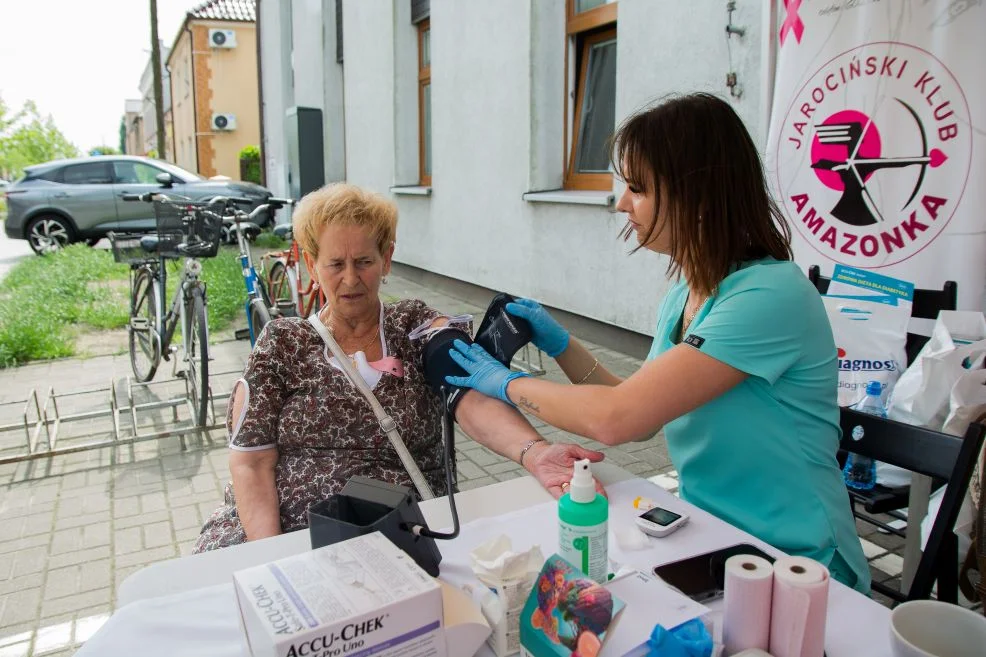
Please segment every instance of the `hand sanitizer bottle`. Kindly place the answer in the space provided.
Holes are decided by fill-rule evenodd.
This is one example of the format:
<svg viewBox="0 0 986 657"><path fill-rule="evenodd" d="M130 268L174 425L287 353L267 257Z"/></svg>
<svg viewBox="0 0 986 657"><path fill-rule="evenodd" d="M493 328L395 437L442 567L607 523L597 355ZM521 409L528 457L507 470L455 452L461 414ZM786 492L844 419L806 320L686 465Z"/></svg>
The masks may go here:
<svg viewBox="0 0 986 657"><path fill-rule="evenodd" d="M559 535L560 555L567 561L584 572L588 577L601 584L607 582L608 556L608 500L602 495L597 493L591 471L590 460L575 461L574 471L569 490L559 501Z"/></svg>

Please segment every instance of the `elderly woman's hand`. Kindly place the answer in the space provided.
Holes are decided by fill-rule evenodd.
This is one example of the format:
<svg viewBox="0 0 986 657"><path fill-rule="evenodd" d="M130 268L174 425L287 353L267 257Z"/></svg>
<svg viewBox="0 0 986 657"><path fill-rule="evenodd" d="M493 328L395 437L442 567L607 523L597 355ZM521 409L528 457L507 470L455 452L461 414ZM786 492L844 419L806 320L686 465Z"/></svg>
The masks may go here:
<svg viewBox="0 0 986 657"><path fill-rule="evenodd" d="M575 444L539 442L529 451L525 459L527 469L541 484L546 490L556 498L560 498L567 490L563 490L562 485L571 481L575 461L587 459L593 462L601 462L604 458L604 453L586 449ZM594 480L597 492L605 496L606 492L598 480Z"/></svg>
<svg viewBox="0 0 986 657"><path fill-rule="evenodd" d="M529 374L512 371L495 359L478 344L469 345L461 340L455 340L449 352L452 359L468 373L468 377L446 376L446 382L455 386L472 388L490 397L496 398L513 405L507 394L507 384L512 380Z"/></svg>

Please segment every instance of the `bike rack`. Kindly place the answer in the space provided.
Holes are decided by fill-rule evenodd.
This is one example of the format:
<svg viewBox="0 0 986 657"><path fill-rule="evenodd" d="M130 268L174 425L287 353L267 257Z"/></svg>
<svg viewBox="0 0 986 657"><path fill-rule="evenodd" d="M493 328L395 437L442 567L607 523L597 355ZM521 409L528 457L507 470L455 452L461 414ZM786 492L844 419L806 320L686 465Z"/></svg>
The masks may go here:
<svg viewBox="0 0 986 657"><path fill-rule="evenodd" d="M0 433L23 429L26 447L29 453L35 450L42 429L47 430L47 426L42 420L42 414L36 390L32 389L26 400L2 403L0 409L11 406L24 404L20 422L16 422L0 425ZM32 405L34 410L34 419L30 420Z"/></svg>
<svg viewBox="0 0 986 657"><path fill-rule="evenodd" d="M109 386L58 393L50 386L42 405L37 389L32 389L24 400L0 403L0 418L8 417L6 409L19 409L18 420L0 425L0 465L92 450L132 445L143 442L178 436L182 451L187 449L186 436L224 428L224 419L216 415L216 401L230 398L230 392L214 393L210 375L208 424L200 428L188 420L182 422L179 417L179 408L191 406L186 383L185 395L165 393L165 398L151 401L140 401L140 397L159 387L169 386L176 387L183 377L144 383L133 381L129 376L124 379L110 379ZM171 408L170 428L152 430L160 421L142 422L138 415ZM95 431L65 435L70 424L104 419L104 427ZM8 445L3 436L22 432L24 450L19 452L16 443ZM121 405L117 387L121 381L126 392L126 405ZM216 378L226 375L242 376L241 370L215 373ZM84 407L71 412L65 410L73 402Z"/></svg>

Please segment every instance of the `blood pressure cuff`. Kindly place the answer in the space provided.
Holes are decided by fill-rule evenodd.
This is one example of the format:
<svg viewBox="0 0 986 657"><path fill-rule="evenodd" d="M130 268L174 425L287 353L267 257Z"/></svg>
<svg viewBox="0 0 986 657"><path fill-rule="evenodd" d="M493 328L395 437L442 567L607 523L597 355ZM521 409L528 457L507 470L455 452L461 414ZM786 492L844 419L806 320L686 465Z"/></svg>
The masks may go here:
<svg viewBox="0 0 986 657"><path fill-rule="evenodd" d="M514 301L514 297L500 292L493 298L481 323L477 332L475 341L497 360L509 368L513 356L532 339L533 334L529 324L526 320L509 314L505 308L507 304Z"/></svg>
<svg viewBox="0 0 986 657"><path fill-rule="evenodd" d="M475 342L481 346L497 360L508 368L514 355L532 339L532 332L528 322L523 319L509 314L505 309L506 304L515 300L511 296L501 293L494 297L480 325ZM448 393L447 410L454 416L455 408L466 389L450 385L445 380L445 376L469 376L448 354L457 338L470 345L474 341L462 330L450 327L441 330L430 339L423 352L423 361L425 377L432 389L440 395L443 385Z"/></svg>
<svg viewBox="0 0 986 657"><path fill-rule="evenodd" d="M445 376L468 376L467 372L452 359L449 352L454 348L453 343L457 339L469 344L473 343L472 339L464 330L450 327L444 329L433 336L425 346L423 353L424 376L429 385L437 394L441 394L441 387L445 388L447 392L447 404L446 408L454 419L455 409L462 396L468 389L451 385L445 380Z"/></svg>

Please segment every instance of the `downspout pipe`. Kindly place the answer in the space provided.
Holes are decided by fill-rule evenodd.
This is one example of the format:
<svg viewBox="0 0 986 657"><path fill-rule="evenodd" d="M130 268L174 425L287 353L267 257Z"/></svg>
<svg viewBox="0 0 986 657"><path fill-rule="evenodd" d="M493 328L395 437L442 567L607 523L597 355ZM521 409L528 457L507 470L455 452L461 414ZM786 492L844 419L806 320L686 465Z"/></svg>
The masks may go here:
<svg viewBox="0 0 986 657"><path fill-rule="evenodd" d="M265 121L263 76L262 55L261 8L261 0L256 0L255 18L256 50L258 85L260 142L259 146L260 156L260 165L261 185L267 187L267 179L265 149Z"/></svg>

